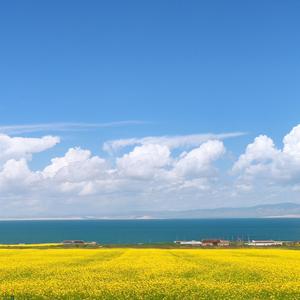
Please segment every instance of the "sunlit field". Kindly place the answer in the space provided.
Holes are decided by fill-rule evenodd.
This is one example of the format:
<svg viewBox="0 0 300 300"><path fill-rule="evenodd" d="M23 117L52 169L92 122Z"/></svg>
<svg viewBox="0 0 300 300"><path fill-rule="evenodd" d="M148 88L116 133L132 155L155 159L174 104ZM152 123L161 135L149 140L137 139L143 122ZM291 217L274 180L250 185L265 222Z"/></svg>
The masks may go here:
<svg viewBox="0 0 300 300"><path fill-rule="evenodd" d="M17 299L300 299L300 250L266 249L0 249L0 298L13 296Z"/></svg>

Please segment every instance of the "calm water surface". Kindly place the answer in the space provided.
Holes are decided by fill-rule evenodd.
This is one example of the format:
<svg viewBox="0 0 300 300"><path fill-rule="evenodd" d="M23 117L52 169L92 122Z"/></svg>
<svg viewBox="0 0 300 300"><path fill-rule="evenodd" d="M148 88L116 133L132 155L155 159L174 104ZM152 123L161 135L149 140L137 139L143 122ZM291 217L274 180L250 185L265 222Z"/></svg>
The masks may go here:
<svg viewBox="0 0 300 300"><path fill-rule="evenodd" d="M162 242L170 242L181 239L202 239L206 238L241 239L265 239L288 240L300 240L300 219L210 219L192 220L93 220L51 221L0 221L0 243L32 243L59 242L66 239L81 239L87 241L96 241L100 243L139 243Z"/></svg>

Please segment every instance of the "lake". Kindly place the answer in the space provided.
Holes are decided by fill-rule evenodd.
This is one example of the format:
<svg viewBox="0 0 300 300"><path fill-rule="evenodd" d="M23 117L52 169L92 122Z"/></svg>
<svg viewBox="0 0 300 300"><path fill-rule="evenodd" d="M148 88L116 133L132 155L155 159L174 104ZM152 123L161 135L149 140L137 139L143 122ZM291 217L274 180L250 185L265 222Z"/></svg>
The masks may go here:
<svg viewBox="0 0 300 300"><path fill-rule="evenodd" d="M244 240L253 239L297 240L300 240L300 219L208 219L164 220L54 220L32 221L0 221L0 243L35 243L58 242L67 239L79 239L87 241L95 241L101 243L144 243L171 242L175 240L216 238L233 240L240 239Z"/></svg>

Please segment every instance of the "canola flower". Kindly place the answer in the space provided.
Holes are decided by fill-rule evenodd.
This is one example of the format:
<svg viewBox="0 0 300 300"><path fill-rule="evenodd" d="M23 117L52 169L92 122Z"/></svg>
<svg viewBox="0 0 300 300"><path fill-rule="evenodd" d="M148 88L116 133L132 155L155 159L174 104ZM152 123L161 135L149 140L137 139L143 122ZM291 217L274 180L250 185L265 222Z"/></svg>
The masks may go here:
<svg viewBox="0 0 300 300"><path fill-rule="evenodd" d="M0 249L0 299L7 299L12 294L16 299L290 299L300 299L300 251L279 249L108 249Z"/></svg>

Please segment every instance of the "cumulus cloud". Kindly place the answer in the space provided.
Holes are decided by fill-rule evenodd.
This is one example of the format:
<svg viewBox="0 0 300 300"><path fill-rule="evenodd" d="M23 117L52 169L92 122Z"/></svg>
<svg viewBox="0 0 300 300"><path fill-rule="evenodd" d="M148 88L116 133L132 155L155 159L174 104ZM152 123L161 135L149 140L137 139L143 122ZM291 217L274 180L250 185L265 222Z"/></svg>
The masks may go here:
<svg viewBox="0 0 300 300"><path fill-rule="evenodd" d="M80 148L70 148L63 157L59 157L51 159L51 164L45 167L41 173L44 178L54 178L58 180L66 181L70 182L87 181L85 180L96 178L103 174L106 169L106 161L98 156L93 156L89 150L85 150Z"/></svg>
<svg viewBox="0 0 300 300"><path fill-rule="evenodd" d="M41 173L31 171L28 165L27 161L31 159L33 154L45 151L55 146L60 141L59 137L51 136L46 136L39 138L11 137L0 133L0 198L4 198L8 195L15 195L15 197L21 197L26 193L34 192L40 188L42 181Z"/></svg>
<svg viewBox="0 0 300 300"><path fill-rule="evenodd" d="M253 143L249 144L246 149L245 153L241 155L236 163L234 164L233 169L235 172L244 170L248 173L252 172L256 169L263 165L267 165L273 162L280 154L280 150L276 149L274 143L272 139L264 135L259 135L261 136L256 137Z"/></svg>
<svg viewBox="0 0 300 300"><path fill-rule="evenodd" d="M11 159L6 162L3 167L0 173L0 189L2 192L9 191L20 192L20 190L24 190L26 188L32 187L32 185L38 181L38 176L32 172L30 170L25 159L24 158L19 160Z"/></svg>
<svg viewBox="0 0 300 300"><path fill-rule="evenodd" d="M241 155L233 167L233 173L239 173L242 179L250 181L254 181L256 179L266 179L269 183L298 184L300 179L300 124L291 130L291 132L286 135L283 140L283 149L276 148L276 147L272 139L264 135L257 137L252 143L247 146L245 153Z"/></svg>
<svg viewBox="0 0 300 300"><path fill-rule="evenodd" d="M283 153L287 155L293 159L293 160L298 161L300 160L300 125L299 125L295 127L294 127L289 134L286 135L283 140L284 145L283 149Z"/></svg>
<svg viewBox="0 0 300 300"><path fill-rule="evenodd" d="M225 152L225 148L222 142L215 140L211 140L213 141L208 141L199 146L199 147L181 155L180 159L176 162L175 167L175 172L182 176L191 177L208 176L213 172L212 164L215 160L219 159Z"/></svg>
<svg viewBox="0 0 300 300"><path fill-rule="evenodd" d="M45 136L41 138L33 138L15 137L11 137L7 135L0 134L0 163L6 161L10 159L19 159L23 158L27 159L31 159L32 154L44 151L54 146L59 143L60 139L54 136Z"/></svg>
<svg viewBox="0 0 300 300"><path fill-rule="evenodd" d="M168 147L164 145L154 144L145 144L147 145L139 146L135 147L130 153L126 154L120 158L118 158L116 162L118 171L124 176L128 176L138 178L150 178L152 177L163 168L168 165L171 161L170 155L170 151Z"/></svg>

